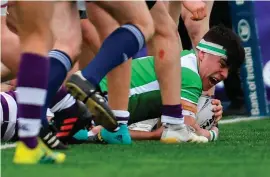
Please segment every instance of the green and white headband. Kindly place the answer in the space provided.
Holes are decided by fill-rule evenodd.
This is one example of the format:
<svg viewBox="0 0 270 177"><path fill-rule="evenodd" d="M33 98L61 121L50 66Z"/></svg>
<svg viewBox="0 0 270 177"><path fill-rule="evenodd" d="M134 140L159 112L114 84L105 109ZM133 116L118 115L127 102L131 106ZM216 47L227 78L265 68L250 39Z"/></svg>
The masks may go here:
<svg viewBox="0 0 270 177"><path fill-rule="evenodd" d="M218 56L223 57L221 58L227 59L226 51L223 46L210 42L208 42L203 39L199 42L199 43L196 48L204 52Z"/></svg>

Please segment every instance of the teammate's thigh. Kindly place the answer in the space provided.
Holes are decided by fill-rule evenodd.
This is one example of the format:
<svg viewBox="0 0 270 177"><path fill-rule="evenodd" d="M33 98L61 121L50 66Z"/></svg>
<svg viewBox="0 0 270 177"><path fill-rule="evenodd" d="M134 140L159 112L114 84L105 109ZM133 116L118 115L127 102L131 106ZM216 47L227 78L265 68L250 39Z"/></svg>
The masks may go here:
<svg viewBox="0 0 270 177"><path fill-rule="evenodd" d="M88 3L86 4L87 8L88 18L95 27L98 33L99 38L100 36L100 41L103 42L113 31L117 29L120 25L109 13L97 4L95 3Z"/></svg>
<svg viewBox="0 0 270 177"><path fill-rule="evenodd" d="M176 23L174 22L165 6L164 2L158 1L154 7L150 11L155 23L155 33L154 37L150 40L148 44L149 54L155 56L155 69L159 83L161 92L162 100L163 105L174 105L179 104L180 90L180 67L179 56L181 49L181 45L177 28Z"/></svg>
<svg viewBox="0 0 270 177"><path fill-rule="evenodd" d="M98 52L101 45L100 37L96 28L88 19L81 19L81 25L82 35L83 43L87 44L91 48L92 52L96 54Z"/></svg>
<svg viewBox="0 0 270 177"><path fill-rule="evenodd" d="M83 42L81 46L81 51L76 60L79 62L79 68L82 69L87 66L97 53L101 45L100 39L97 31L94 25L87 19L82 19L80 20L81 22L82 36Z"/></svg>
<svg viewBox="0 0 270 177"><path fill-rule="evenodd" d="M130 81L130 61L128 61L118 66L108 73L107 77L108 81L108 90L109 104L112 109L119 110L126 110L128 105L128 100ZM95 26L98 32L101 42L102 42L114 31L118 28L119 28L120 24L106 11L95 3L88 3L87 7L88 11L89 18L91 21ZM127 74L122 74L125 73ZM119 89L114 89L117 88Z"/></svg>
<svg viewBox="0 0 270 177"><path fill-rule="evenodd" d="M23 52L34 52L46 56L53 45L53 37L52 32L50 27L52 14L53 12L54 2L46 1L16 1L16 9L18 20L18 33L20 37L21 47Z"/></svg>
<svg viewBox="0 0 270 177"><path fill-rule="evenodd" d="M177 58L178 58L180 51L182 47L181 42L179 38L178 29L176 24L168 12L168 8L167 10L166 5L167 2L158 1L155 5L150 11L155 25L155 33L154 37L150 40L148 44L149 50L148 54L151 55L155 56L156 61L155 64L157 64L161 62L161 67L167 67L164 65L168 65L168 67L172 64L176 62L175 58L177 54ZM165 50L163 55L161 56L160 53L161 49ZM166 60L163 61L161 57L162 57L163 56Z"/></svg>
<svg viewBox="0 0 270 177"><path fill-rule="evenodd" d="M166 6L166 7L172 19L173 19L177 26L178 26L179 22L179 20L182 8L182 2L180 1L167 1L165 2Z"/></svg>
<svg viewBox="0 0 270 177"><path fill-rule="evenodd" d="M80 54L80 48L82 41L81 27L79 15L76 3L72 2L63 1L61 2L55 2L53 15L52 20L52 30L55 37L55 43L53 48L56 49L60 50L68 54L71 59L71 60L75 60L76 56Z"/></svg>
<svg viewBox="0 0 270 177"><path fill-rule="evenodd" d="M154 26L153 21L148 8L145 2L146 1L101 1L97 2L94 3L96 3L101 7L106 10L109 14L117 20L120 24L121 25L129 23L136 25L141 31L144 35L146 41L147 41L151 38L154 33Z"/></svg>
<svg viewBox="0 0 270 177"><path fill-rule="evenodd" d="M177 39L178 37L177 32L177 26L176 24L170 15L166 7L166 3L168 2L157 1L157 2L150 12L154 22L155 32L160 34L172 37Z"/></svg>
<svg viewBox="0 0 270 177"><path fill-rule="evenodd" d="M6 24L11 31L16 34L17 34L17 28L18 22L16 10L16 6L15 4L17 3L12 3L14 4L9 5L7 9L8 11L8 15L6 17Z"/></svg>
<svg viewBox="0 0 270 177"><path fill-rule="evenodd" d="M182 18L186 27L193 46L194 47L198 44L202 37L206 34L209 29L210 14L211 14L212 9L214 1L205 1L207 8L207 15L204 19L199 21L195 21L191 19L192 14L183 6L182 5L181 16Z"/></svg>
<svg viewBox="0 0 270 177"><path fill-rule="evenodd" d="M20 62L20 43L19 38L17 35L10 31L6 24L6 17L1 17L1 62L7 66L12 72L15 76L16 75L18 71L18 67Z"/></svg>

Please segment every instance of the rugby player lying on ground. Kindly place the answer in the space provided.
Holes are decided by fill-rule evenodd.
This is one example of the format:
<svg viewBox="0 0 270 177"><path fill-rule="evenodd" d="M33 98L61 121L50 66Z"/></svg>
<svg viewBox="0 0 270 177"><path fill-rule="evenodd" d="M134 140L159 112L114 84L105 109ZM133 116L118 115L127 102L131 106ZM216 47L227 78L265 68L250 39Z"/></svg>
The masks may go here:
<svg viewBox="0 0 270 177"><path fill-rule="evenodd" d="M229 70L238 70L243 62L244 60L244 50L240 43L239 37L229 29L222 26L217 26L210 29L205 35L196 48L196 51L182 51L181 56L182 78L181 103L183 107L183 113L185 117L185 124L189 125L195 129L196 133L204 136L208 138L208 140L212 140L214 133L218 134L218 128L214 126L210 132L201 128L195 121L198 100L203 91L207 91L221 81L227 78ZM154 68L154 58L150 56L148 57L140 58L132 61L132 67L131 86L129 104L130 119L129 124L149 119L160 117L161 113L161 99L159 87ZM153 132L130 131L132 139L160 139L162 131L162 126L161 128ZM213 99L211 104L216 105L213 109L215 113L215 124L222 118L222 107L219 100ZM105 78L100 84L102 91L107 91L107 83Z"/></svg>
<svg viewBox="0 0 270 177"><path fill-rule="evenodd" d="M229 70L239 69L244 60L244 51L237 36L230 30L224 27L218 26L209 30L197 47L196 54L191 51L184 51L181 53L182 75L182 98L181 98L185 116L185 122L196 130L196 133L200 134L208 138L208 140L212 140L213 136L209 131L203 129L195 122L196 106L197 102L203 91L207 91L219 82L227 78ZM129 107L130 117L129 124L145 120L159 117L161 112L161 100L159 87L154 70L154 60L152 56L132 60L132 74ZM130 130L133 139L160 139L162 127L153 132L143 132ZM215 118L216 124L222 116L222 108L219 100L213 100L212 104L214 105ZM88 130L81 130L76 134L79 140L87 139L88 133ZM101 90L106 92L107 88L106 78L100 84ZM115 144L122 142L116 139L106 143ZM218 130L214 125L212 133L218 133ZM63 132L66 128L61 128L61 122L58 127ZM55 116L55 121L59 120L56 114ZM103 137L96 136L100 141ZM92 131L88 135L93 136ZM94 131L96 134L97 127Z"/></svg>
<svg viewBox="0 0 270 177"><path fill-rule="evenodd" d="M227 78L229 70L238 70L243 62L244 60L244 51L240 44L239 38L229 29L222 26L218 26L209 30L199 44L195 53L192 51L184 51L181 53L182 77L182 88L181 93L182 97L179 101L181 100L183 107L183 112L185 116L185 123L195 129L196 133L205 136L209 140L213 140L218 134L218 128L215 126L212 127L212 131L205 130L196 123L195 118L198 100L203 91L207 91L219 82ZM154 58L150 56L149 57L139 58L132 61L132 71L131 86L128 111L130 112L130 119L128 124L130 124L149 119L160 117L161 113L161 96L154 68ZM162 127L152 132L146 132L130 130L131 136L134 139L160 139L164 127ZM215 125L222 118L222 107L219 100L214 99L211 103L216 106L212 110L215 114ZM105 78L100 82L100 87L103 92L107 92L107 83ZM106 143L121 143L118 139L114 139ZM97 132L97 128L93 131ZM100 135L96 137L102 138ZM123 122L124 125L127 122Z"/></svg>

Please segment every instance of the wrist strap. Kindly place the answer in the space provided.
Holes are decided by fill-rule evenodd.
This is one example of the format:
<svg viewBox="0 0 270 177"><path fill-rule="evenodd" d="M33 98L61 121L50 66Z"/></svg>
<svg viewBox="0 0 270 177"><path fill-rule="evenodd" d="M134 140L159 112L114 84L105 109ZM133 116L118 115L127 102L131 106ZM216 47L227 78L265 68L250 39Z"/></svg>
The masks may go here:
<svg viewBox="0 0 270 177"><path fill-rule="evenodd" d="M210 132L210 141L216 141L218 137L216 132L212 130L208 131Z"/></svg>

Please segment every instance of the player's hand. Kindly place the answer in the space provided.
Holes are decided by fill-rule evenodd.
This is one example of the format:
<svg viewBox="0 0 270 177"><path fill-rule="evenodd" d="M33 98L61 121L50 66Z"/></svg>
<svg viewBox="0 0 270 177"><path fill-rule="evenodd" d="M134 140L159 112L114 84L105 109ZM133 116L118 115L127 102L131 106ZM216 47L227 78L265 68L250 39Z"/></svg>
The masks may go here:
<svg viewBox="0 0 270 177"><path fill-rule="evenodd" d="M157 129L153 131L152 132L152 139L155 140L160 140L161 137L164 129L164 127L162 126Z"/></svg>
<svg viewBox="0 0 270 177"><path fill-rule="evenodd" d="M221 105L221 101L217 99L212 99L213 110L212 111L214 112L215 122L216 123L222 118L223 110L223 106Z"/></svg>
<svg viewBox="0 0 270 177"><path fill-rule="evenodd" d="M182 2L184 7L189 11L192 15L191 19L196 21L204 19L207 15L207 11L205 2L198 0L200 1L184 1Z"/></svg>

